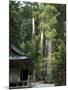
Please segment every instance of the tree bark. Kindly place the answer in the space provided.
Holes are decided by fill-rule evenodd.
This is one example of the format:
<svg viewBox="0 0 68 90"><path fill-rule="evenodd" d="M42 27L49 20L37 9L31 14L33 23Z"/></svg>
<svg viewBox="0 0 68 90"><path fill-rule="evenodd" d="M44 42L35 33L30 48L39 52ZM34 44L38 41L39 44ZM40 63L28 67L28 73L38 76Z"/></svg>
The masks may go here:
<svg viewBox="0 0 68 90"><path fill-rule="evenodd" d="M34 49L35 45L35 20L33 16L32 21L32 46Z"/></svg>
<svg viewBox="0 0 68 90"><path fill-rule="evenodd" d="M52 55L51 57L52 53L52 45L51 40L48 40L48 52L47 59L48 57L47 64L47 82L50 83L52 82L52 72L51 67L51 63Z"/></svg>
<svg viewBox="0 0 68 90"><path fill-rule="evenodd" d="M43 55L43 38L44 40L43 33L43 29L41 32L41 36L40 47L41 54Z"/></svg>
<svg viewBox="0 0 68 90"><path fill-rule="evenodd" d="M34 60L35 52L35 18L33 16L32 21L32 50L33 58ZM36 75L35 77L36 69L34 69L33 74L33 82L37 81L36 80Z"/></svg>

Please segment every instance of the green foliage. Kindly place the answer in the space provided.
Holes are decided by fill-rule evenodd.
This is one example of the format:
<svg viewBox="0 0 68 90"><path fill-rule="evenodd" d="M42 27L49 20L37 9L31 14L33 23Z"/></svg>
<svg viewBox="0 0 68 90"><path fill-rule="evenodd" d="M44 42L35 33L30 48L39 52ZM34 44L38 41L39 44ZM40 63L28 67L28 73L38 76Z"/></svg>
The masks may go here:
<svg viewBox="0 0 68 90"><path fill-rule="evenodd" d="M47 5L42 7L44 8L41 14L40 13L40 17L41 21L39 25L39 29L45 31L45 34L46 38L50 39L54 39L52 38L56 36L56 27L57 21L57 17L59 14L59 13L55 7L55 6L47 4Z"/></svg>
<svg viewBox="0 0 68 90"><path fill-rule="evenodd" d="M23 44L27 43L28 40L30 40L30 42L31 42L30 38L31 39L32 25L31 26L32 22L31 18L30 18L32 13L31 13L27 10L26 10L27 8L26 4L24 8L24 6L20 6L22 5L18 2L10 1L10 7L9 5L10 9L10 13L9 11L10 17L10 37L9 35L10 39L10 45L13 44L19 48L23 49L22 48L24 49L26 47L22 47L23 45L21 44L25 43ZM28 7L29 11L31 9L29 5ZM25 4L24 2L23 4Z"/></svg>
<svg viewBox="0 0 68 90"><path fill-rule="evenodd" d="M22 38L20 36L20 30L21 30L20 26L22 22L21 17L19 17L20 15L20 11L19 4L20 6L19 2L17 3L13 1L10 1L10 7L9 5L10 10L9 15L10 13L10 37L9 35L10 39L10 44L15 44L13 45L19 46L21 42Z"/></svg>
<svg viewBox="0 0 68 90"><path fill-rule="evenodd" d="M64 40L65 42L64 33L64 21L66 20L65 13L66 15L65 8L66 8L65 5L51 4L45 4L47 3L43 4L42 2L42 4L26 2L22 2L22 5L20 2L10 1L9 9L10 9L9 13L10 17L9 19L10 23L10 32L9 30L10 34L9 36L10 40L10 45L12 44L16 46L24 52L27 56L31 56L34 59L37 72L42 71L43 68L44 72L47 68L47 60L48 60L46 55L42 55L40 51L40 35L42 30L44 33L44 41L48 40L48 39L52 41L52 67L53 73L52 71L54 83L57 85L64 85L65 83L65 79L66 63L66 57L65 59L66 55L65 44ZM34 17L35 21L35 34L34 39L35 43L35 47L32 47L32 17ZM46 54L48 52L47 49L48 48L44 45L46 49L44 51L46 50ZM34 53L33 51L34 49Z"/></svg>
<svg viewBox="0 0 68 90"><path fill-rule="evenodd" d="M52 63L53 77L54 81L56 85L65 85L65 81L66 73L65 75L66 69L66 54L65 45L63 41L61 40L59 40L58 43L60 45L57 45L56 49L57 47L57 52L55 52L53 53L53 57L52 61L53 59Z"/></svg>

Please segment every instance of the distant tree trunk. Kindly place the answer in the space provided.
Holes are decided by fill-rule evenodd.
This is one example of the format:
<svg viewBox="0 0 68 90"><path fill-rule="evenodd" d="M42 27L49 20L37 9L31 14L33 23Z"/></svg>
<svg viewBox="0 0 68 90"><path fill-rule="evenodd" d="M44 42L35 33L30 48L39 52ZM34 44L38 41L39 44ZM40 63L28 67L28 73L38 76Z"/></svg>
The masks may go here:
<svg viewBox="0 0 68 90"><path fill-rule="evenodd" d="M47 64L47 82L50 83L52 82L52 78L51 65L51 61L52 55L51 57L52 53L52 45L51 40L46 41L48 42L48 52L47 59L48 57Z"/></svg>
<svg viewBox="0 0 68 90"><path fill-rule="evenodd" d="M35 44L35 20L33 16L32 21L32 46L34 50Z"/></svg>
<svg viewBox="0 0 68 90"><path fill-rule="evenodd" d="M35 52L35 19L36 18L32 17L32 50L33 58L34 60ZM36 69L34 69L33 74L33 82L37 81L36 80Z"/></svg>
<svg viewBox="0 0 68 90"><path fill-rule="evenodd" d="M40 45L40 49L42 56L43 54L43 38L44 40L43 34L43 30L41 32L41 36Z"/></svg>
<svg viewBox="0 0 68 90"><path fill-rule="evenodd" d="M43 55L46 56L46 41L45 32L43 32Z"/></svg>

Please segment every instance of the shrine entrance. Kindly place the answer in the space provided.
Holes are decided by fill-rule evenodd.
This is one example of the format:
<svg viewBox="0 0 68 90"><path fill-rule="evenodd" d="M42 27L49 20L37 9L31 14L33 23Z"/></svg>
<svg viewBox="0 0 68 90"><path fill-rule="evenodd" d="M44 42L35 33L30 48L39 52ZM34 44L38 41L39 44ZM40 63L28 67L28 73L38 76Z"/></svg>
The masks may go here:
<svg viewBox="0 0 68 90"><path fill-rule="evenodd" d="M25 70L21 70L20 76L20 80L23 81L24 80L28 80L28 70L24 69Z"/></svg>

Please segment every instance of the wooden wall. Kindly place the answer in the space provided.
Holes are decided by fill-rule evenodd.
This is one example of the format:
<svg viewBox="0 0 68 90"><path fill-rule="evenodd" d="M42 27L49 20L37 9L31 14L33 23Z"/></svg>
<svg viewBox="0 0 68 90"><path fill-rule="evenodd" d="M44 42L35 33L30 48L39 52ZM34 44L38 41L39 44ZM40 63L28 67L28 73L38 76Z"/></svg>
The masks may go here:
<svg viewBox="0 0 68 90"><path fill-rule="evenodd" d="M9 82L13 82L20 81L20 70L22 70L18 67L14 67L12 68L11 66L9 73Z"/></svg>

